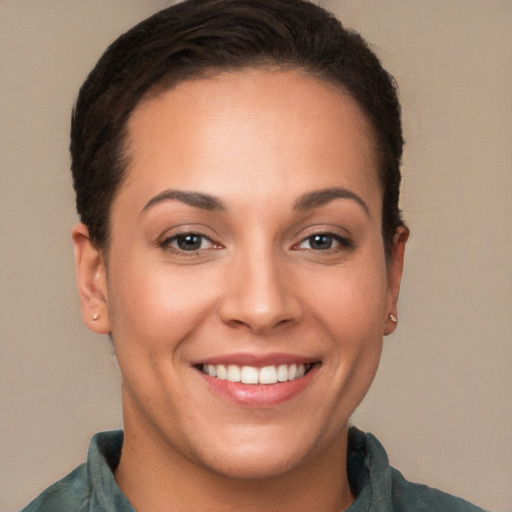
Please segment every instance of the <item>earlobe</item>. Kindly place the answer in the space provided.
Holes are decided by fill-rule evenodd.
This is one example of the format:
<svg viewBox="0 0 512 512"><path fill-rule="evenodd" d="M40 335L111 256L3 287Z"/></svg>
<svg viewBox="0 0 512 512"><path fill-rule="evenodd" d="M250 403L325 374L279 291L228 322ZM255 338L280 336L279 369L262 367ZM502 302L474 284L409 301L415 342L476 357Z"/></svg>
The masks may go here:
<svg viewBox="0 0 512 512"><path fill-rule="evenodd" d="M108 304L108 294L105 262L103 253L91 241L88 228L84 224L80 223L73 228L72 233L75 261L75 270L83 322L90 330L98 334L106 334L110 332Z"/></svg>
<svg viewBox="0 0 512 512"><path fill-rule="evenodd" d="M403 271L404 261L405 246L409 236L409 229L405 226L399 226L396 230L393 240L393 247L388 266L388 301L386 313L386 317L384 327L384 335L391 334L396 328L398 320L398 300L402 275Z"/></svg>

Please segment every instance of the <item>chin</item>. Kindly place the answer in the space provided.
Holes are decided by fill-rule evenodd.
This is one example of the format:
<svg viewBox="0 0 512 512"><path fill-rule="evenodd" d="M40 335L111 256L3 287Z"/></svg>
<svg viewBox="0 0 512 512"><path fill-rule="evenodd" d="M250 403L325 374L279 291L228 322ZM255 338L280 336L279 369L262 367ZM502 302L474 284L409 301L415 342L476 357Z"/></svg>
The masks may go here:
<svg viewBox="0 0 512 512"><path fill-rule="evenodd" d="M262 446L249 446L239 447L223 455L219 454L217 458L209 464L210 468L216 473L226 478L237 480L260 480L273 479L293 470L300 465L304 459L306 454L298 453L297 448L288 450L284 449L276 450L269 446L262 448Z"/></svg>
<svg viewBox="0 0 512 512"><path fill-rule="evenodd" d="M228 478L238 480L261 480L274 478L299 468L304 463L308 463L323 452L322 447L324 442L312 434L313 426L308 432L288 426L284 428L277 428L275 426L262 429L242 428L246 432L227 432L220 438L208 441L208 453L198 454L203 463L216 473ZM325 442L325 448L331 443Z"/></svg>

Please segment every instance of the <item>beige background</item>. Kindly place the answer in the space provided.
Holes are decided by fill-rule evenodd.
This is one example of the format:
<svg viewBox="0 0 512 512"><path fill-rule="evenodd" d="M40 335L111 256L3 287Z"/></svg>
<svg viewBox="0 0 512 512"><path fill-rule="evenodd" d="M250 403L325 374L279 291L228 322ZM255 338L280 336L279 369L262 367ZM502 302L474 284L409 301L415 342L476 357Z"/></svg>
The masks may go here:
<svg viewBox="0 0 512 512"><path fill-rule="evenodd" d="M387 448L392 463L410 479L448 490L495 511L512 511L512 169L512 2L495 0L327 0L322 3L337 12L347 25L358 28L372 43L400 84L407 141L402 205L413 234L408 250L398 332L386 340L383 360L374 387L354 417L355 424L376 434ZM135 22L171 2L160 0L0 0L0 511L17 509L84 459L90 435L98 430L121 427L119 378L108 340L89 333L81 324L74 283L69 232L75 217L67 154L69 114L78 87L106 45Z"/></svg>

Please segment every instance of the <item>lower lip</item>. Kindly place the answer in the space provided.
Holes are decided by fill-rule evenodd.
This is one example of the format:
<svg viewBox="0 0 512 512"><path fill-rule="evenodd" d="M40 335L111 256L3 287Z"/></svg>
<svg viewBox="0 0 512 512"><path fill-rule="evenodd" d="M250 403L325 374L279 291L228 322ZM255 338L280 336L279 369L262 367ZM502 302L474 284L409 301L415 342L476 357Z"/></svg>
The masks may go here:
<svg viewBox="0 0 512 512"><path fill-rule="evenodd" d="M209 386L211 390L232 402L240 405L252 407L272 407L283 403L297 396L304 391L311 382L318 369L318 365L314 365L308 373L302 377L291 381L281 382L274 384L244 384L240 382L233 382L212 377L198 370Z"/></svg>

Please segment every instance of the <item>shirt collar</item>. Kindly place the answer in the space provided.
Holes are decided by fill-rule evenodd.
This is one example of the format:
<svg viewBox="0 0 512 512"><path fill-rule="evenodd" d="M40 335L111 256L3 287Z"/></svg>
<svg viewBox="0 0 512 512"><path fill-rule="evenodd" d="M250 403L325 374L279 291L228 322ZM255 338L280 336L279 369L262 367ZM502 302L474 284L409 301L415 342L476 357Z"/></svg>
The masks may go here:
<svg viewBox="0 0 512 512"><path fill-rule="evenodd" d="M366 434L354 427L350 427L348 437L347 460L347 472L352 493L358 496L346 512L386 512L392 510L391 497L391 483L392 477L388 457L383 447L372 434ZM103 511L136 512L117 484L114 478L114 473L120 459L124 436L122 430L99 432L92 438L88 452L87 467L87 477L90 483L92 490L91 502L89 510L96 512Z"/></svg>

